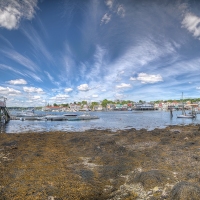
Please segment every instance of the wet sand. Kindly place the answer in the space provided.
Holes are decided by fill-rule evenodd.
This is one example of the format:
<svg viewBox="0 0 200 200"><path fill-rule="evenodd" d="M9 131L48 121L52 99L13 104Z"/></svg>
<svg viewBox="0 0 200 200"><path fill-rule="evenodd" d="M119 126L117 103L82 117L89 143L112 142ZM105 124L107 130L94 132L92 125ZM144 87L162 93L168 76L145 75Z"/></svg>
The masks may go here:
<svg viewBox="0 0 200 200"><path fill-rule="evenodd" d="M10 134L0 134L0 200L35 200L39 199L43 200L47 199L52 200L103 200L108 199L112 200L123 199L121 200L148 199L152 200L161 199L171 199L175 200L192 199L200 199L200 130L198 125L190 125L186 126L170 126L164 129L157 129L150 131L144 129L138 130L133 129L114 132L107 130L91 130L83 132L48 132L32 133Z"/></svg>

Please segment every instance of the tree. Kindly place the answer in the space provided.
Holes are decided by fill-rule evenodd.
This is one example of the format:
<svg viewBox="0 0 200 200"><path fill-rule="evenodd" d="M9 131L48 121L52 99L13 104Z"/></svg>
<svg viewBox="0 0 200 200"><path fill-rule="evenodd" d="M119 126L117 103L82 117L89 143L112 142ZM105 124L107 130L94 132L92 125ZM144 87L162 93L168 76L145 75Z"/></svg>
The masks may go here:
<svg viewBox="0 0 200 200"><path fill-rule="evenodd" d="M90 108L93 109L94 107L95 106L99 104L98 102L91 102Z"/></svg>
<svg viewBox="0 0 200 200"><path fill-rule="evenodd" d="M87 105L87 101L82 101L82 105Z"/></svg>
<svg viewBox="0 0 200 200"><path fill-rule="evenodd" d="M108 104L108 100L106 99L104 99L101 104L102 106L102 107L106 108L107 104Z"/></svg>

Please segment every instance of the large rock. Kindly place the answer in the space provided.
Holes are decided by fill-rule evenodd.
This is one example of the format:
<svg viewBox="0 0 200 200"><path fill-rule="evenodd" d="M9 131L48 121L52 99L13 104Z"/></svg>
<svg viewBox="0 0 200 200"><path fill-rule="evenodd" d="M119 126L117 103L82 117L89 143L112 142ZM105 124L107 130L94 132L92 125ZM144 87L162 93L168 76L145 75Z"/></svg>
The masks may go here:
<svg viewBox="0 0 200 200"><path fill-rule="evenodd" d="M171 193L170 194L170 200L200 200L200 187L192 183L186 182L179 182L179 183L175 185L172 189Z"/></svg>

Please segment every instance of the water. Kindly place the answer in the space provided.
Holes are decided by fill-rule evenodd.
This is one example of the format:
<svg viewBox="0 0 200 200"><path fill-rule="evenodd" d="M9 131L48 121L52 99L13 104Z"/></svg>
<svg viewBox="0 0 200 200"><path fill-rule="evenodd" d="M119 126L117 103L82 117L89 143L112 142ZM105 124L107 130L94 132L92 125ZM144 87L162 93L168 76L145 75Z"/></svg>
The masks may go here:
<svg viewBox="0 0 200 200"><path fill-rule="evenodd" d="M170 112L160 111L145 111L141 112L129 111L114 111L110 112L90 112L91 115L96 115L100 118L94 120L72 121L28 121L12 120L4 126L0 126L0 132L13 133L34 132L65 131L78 131L78 132L87 130L92 129L97 129L102 130L109 129L113 131L128 129L133 128L140 129L144 128L150 130L157 128L163 128L169 125L179 125L196 124L200 124L200 115L195 118L196 119L191 119L177 118L177 115L182 113L179 111L174 111L172 119L170 116ZM50 113L53 114L64 114L62 113ZM80 112L76 114L81 114Z"/></svg>

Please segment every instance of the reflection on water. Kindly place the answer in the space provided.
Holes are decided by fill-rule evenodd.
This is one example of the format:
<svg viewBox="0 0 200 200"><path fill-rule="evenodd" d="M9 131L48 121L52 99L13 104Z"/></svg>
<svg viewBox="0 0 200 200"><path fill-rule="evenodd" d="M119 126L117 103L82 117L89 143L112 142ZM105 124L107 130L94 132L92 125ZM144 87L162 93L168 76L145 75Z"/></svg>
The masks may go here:
<svg viewBox="0 0 200 200"><path fill-rule="evenodd" d="M91 114L99 116L99 119L92 120L78 121L26 121L12 120L5 125L0 127L1 132L11 133L34 132L65 131L84 131L90 129L98 129L102 130L109 129L113 131L128 129L133 128L139 129L144 128L150 130L157 128L161 128L165 127L169 125L184 125L194 123L200 123L200 115L193 119L176 118L181 113L178 111L173 112L173 117L171 117L170 112L158 111L130 112L132 111L114 111L112 112L91 112Z"/></svg>
<svg viewBox="0 0 200 200"><path fill-rule="evenodd" d="M0 133L5 133L6 131L6 124L2 123L0 123Z"/></svg>

